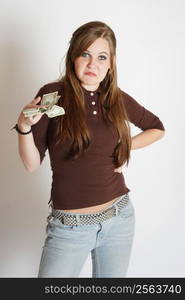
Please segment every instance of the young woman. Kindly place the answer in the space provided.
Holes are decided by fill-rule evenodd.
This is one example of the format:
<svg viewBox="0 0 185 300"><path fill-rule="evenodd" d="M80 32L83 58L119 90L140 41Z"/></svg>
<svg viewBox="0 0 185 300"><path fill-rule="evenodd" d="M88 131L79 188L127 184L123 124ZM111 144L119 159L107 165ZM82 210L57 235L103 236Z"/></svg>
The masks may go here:
<svg viewBox="0 0 185 300"><path fill-rule="evenodd" d="M26 169L31 172L38 169L48 148L52 168L51 207L51 213L47 219L47 234L43 248L38 277L78 277L81 270L89 254L92 254L92 263L93 277L125 277L127 271L132 245L134 233L134 209L129 195L130 189L126 186L122 172L122 167L125 163L128 165L131 151L148 145L164 137L164 127L159 118L118 87L117 83L116 60L116 38L111 28L102 22L94 21L82 25L73 33L67 53L65 74L56 81L43 85L34 98L21 112L15 128L18 132L19 146L19 153ZM25 117L23 110L30 108L40 108L42 95L57 91L60 97L56 105L64 107L65 114L50 119L45 113L39 113L33 117ZM131 138L129 122L140 128L142 132Z"/></svg>

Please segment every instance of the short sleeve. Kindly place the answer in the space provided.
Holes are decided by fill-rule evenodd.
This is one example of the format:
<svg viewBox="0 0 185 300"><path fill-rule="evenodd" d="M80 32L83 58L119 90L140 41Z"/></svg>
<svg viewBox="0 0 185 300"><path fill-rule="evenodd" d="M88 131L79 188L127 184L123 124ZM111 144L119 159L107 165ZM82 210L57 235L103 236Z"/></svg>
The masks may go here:
<svg viewBox="0 0 185 300"><path fill-rule="evenodd" d="M122 93L126 110L128 115L129 121L139 128L143 131L149 129L154 129L165 130L163 123L161 121L158 116L157 116L153 113L140 104L132 97L125 92L122 91Z"/></svg>
<svg viewBox="0 0 185 300"><path fill-rule="evenodd" d="M39 152L40 156L40 162L41 164L45 156L46 151L48 147L47 139L47 135L49 123L49 119L47 115L45 114L43 114L43 115L39 121L39 122L33 125L32 126L32 131L35 144ZM40 96L41 98L45 91L45 86L43 86L38 92L35 97L36 98ZM40 104L40 103L41 102L37 103Z"/></svg>

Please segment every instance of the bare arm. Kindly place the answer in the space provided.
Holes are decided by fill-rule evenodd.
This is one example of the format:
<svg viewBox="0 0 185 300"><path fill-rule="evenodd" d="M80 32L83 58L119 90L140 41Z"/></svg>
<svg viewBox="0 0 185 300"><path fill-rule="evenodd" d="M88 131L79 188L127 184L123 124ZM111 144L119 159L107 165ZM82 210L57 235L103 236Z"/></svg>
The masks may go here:
<svg viewBox="0 0 185 300"><path fill-rule="evenodd" d="M32 132L31 134L25 135L18 134L19 153L20 156L25 167L27 171L32 172L36 170L40 165L40 155L38 150L35 145ZM19 127L22 132L23 130L19 125Z"/></svg>
<svg viewBox="0 0 185 300"><path fill-rule="evenodd" d="M40 164L40 155L38 150L36 146L35 145L33 136L32 132L28 133L30 134L22 135L18 133L18 140L19 154L24 165L27 171L32 172L39 168ZM22 111L19 117L17 124L19 129L23 132L28 132L31 128L31 126L35 124L39 121L43 114L41 113L34 117L24 117L24 115ZM24 109L34 107L38 107L37 103L40 101L40 97L35 98L31 103L24 107Z"/></svg>
<svg viewBox="0 0 185 300"><path fill-rule="evenodd" d="M160 139L165 135L165 131L164 130L154 129L148 129L136 135L131 138L132 141L131 146L131 150L142 148L146 146L151 144ZM118 168L114 169L114 173L115 172L121 173L122 171L122 166L121 166Z"/></svg>
<svg viewBox="0 0 185 300"><path fill-rule="evenodd" d="M137 149L142 148L151 144L160 139L164 136L165 132L164 130L154 129L149 129L137 134L138 135L132 137L131 151Z"/></svg>

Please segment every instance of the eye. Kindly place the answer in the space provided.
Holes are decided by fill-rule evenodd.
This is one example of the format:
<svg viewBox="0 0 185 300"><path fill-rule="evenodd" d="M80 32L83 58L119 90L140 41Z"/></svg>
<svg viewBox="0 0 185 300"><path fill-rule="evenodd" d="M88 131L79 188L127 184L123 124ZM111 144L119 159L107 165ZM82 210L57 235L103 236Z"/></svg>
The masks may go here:
<svg viewBox="0 0 185 300"><path fill-rule="evenodd" d="M102 55L99 56L100 60L106 60L108 58L106 56Z"/></svg>
<svg viewBox="0 0 185 300"><path fill-rule="evenodd" d="M87 57L89 54L86 52L84 52L80 55L83 57Z"/></svg>

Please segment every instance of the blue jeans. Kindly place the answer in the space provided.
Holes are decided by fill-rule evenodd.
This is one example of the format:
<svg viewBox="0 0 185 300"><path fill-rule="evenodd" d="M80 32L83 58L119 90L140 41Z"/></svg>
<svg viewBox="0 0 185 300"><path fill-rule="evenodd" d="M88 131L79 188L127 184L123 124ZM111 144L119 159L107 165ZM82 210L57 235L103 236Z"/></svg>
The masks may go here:
<svg viewBox="0 0 185 300"><path fill-rule="evenodd" d="M46 228L47 234L43 248L40 264L38 277L62 277L67 278L71 277L75 278L78 277L85 262L89 254L91 253L92 261L92 277L104 278L107 277L118 277L120 278L125 277L127 272L132 245L134 233L135 216L133 206L129 197L128 204L122 208L118 215L97 224L91 224L87 225L82 224L77 226L71 225L64 225L60 220L55 217L48 220L47 229ZM122 196L118 200L108 207L116 206Z"/></svg>

